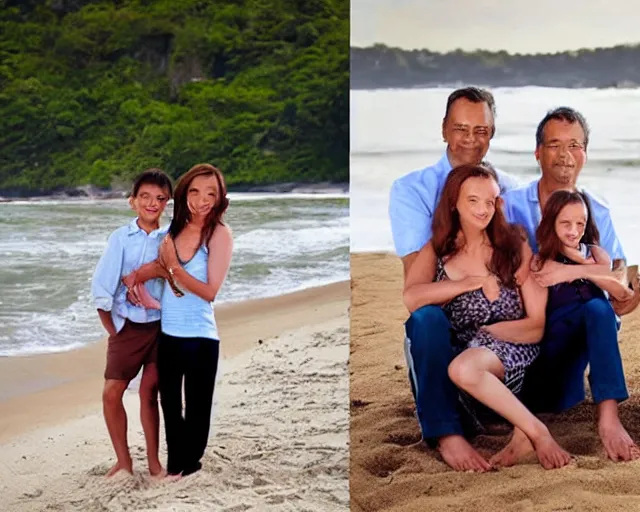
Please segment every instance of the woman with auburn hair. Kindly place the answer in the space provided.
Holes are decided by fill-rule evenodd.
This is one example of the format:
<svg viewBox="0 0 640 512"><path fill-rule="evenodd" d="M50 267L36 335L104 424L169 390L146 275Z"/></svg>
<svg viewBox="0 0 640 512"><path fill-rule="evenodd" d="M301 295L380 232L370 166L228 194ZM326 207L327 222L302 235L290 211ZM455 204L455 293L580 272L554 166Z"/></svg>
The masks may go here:
<svg viewBox="0 0 640 512"><path fill-rule="evenodd" d="M158 366L159 388L164 419L168 456L167 471L170 476L177 477L189 475L201 469L201 460L208 442L213 395L219 356L219 336L212 304L228 273L232 255L233 243L231 230L222 220L229 203L224 179L221 172L211 164L197 164L179 179L174 192L174 213L168 233L162 243L157 263L140 269L138 275L128 276L126 284L134 291L138 282L146 280L156 271L166 278L161 304L161 332L158 344ZM183 381L185 409L183 413Z"/></svg>
<svg viewBox="0 0 640 512"><path fill-rule="evenodd" d="M506 419L530 439L542 466L548 469L564 466L570 461L570 455L556 443L546 426L527 409L516 396L521 389L525 370L537 357L545 323L546 290L538 285L528 270L532 255L522 231L518 226L508 224L501 209L500 191L495 170L481 166L465 165L453 169L448 176L439 202L434 213L431 241L422 249L408 273L404 293L405 305L412 312L426 305L440 305L449 318L453 330L452 359L448 369L449 378L456 386ZM490 461L497 465L507 460L509 455L501 452ZM470 466L453 469L475 469Z"/></svg>

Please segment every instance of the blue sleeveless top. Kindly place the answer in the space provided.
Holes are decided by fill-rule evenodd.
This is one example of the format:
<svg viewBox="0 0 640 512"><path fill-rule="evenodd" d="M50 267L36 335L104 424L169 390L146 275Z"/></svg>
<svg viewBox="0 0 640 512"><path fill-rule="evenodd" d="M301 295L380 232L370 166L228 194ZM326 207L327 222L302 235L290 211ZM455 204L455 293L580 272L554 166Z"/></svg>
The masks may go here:
<svg viewBox="0 0 640 512"><path fill-rule="evenodd" d="M171 336L188 338L195 337L208 338L214 340L219 340L218 332L214 313L213 304L184 289L184 297L177 297L173 292L167 281L164 281L164 287L161 302L161 328L162 332ZM208 252L206 246L201 246L189 261L181 263L184 269L193 277L203 282L208 282L207 274Z"/></svg>

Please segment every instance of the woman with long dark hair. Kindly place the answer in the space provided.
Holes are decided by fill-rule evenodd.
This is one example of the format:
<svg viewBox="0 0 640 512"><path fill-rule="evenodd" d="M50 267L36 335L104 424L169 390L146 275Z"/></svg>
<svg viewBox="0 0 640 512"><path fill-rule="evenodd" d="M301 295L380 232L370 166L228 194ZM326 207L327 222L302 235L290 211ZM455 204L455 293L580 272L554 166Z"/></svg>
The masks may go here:
<svg viewBox="0 0 640 512"><path fill-rule="evenodd" d="M167 471L170 476L176 477L189 475L201 469L201 460L207 445L210 427L212 402L219 355L219 336L214 314L213 303L228 273L232 256L233 242L231 230L223 218L229 204L224 179L218 168L208 164L197 164L179 179L175 189L173 218L160 249L158 262L141 269L137 276L128 276L126 283L135 294L136 284L149 278L156 272L166 278L161 304L161 332L158 344L158 368L159 388L164 419L168 456ZM185 406L183 415L183 397Z"/></svg>
<svg viewBox="0 0 640 512"><path fill-rule="evenodd" d="M432 239L421 251L407 276L404 299L409 310L413 311L425 305L441 305L448 317L454 332L454 357L449 366L449 377L456 386L503 417L525 433L532 443L541 464L547 469L565 466L571 457L556 443L546 426L523 405L516 395L521 389L525 370L537 356L544 331L546 292L527 271L532 256L526 238L518 226L508 224L502 212L497 178L494 170L481 166L466 165L454 168L448 176L442 195L434 214ZM517 275L524 276L522 284L517 283Z"/></svg>

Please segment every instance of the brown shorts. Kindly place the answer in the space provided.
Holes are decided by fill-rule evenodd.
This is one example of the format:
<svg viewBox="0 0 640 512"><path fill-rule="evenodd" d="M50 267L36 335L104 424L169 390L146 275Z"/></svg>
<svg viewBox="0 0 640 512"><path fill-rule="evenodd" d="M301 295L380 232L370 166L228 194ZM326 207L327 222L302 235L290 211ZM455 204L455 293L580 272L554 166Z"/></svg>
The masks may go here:
<svg viewBox="0 0 640 512"><path fill-rule="evenodd" d="M108 340L107 359L104 378L108 380L112 379L129 381L136 377L142 366L157 362L157 340L160 333L161 321L146 323L134 323L126 318L124 327L114 336L110 336Z"/></svg>

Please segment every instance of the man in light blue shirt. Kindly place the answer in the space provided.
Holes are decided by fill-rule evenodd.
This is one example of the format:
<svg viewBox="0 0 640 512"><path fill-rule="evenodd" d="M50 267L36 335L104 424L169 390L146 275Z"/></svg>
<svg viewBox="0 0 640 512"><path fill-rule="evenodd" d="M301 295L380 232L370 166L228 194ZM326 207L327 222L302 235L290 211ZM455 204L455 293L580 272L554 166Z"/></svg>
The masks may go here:
<svg viewBox="0 0 640 512"><path fill-rule="evenodd" d="M160 476L164 471L158 458L159 442L159 425L157 359L157 341L160 331L160 311L135 305L127 300L129 291L121 279L146 263L153 262L158 256L160 244L167 229L160 229L159 220L172 193L172 184L167 175L159 169L149 169L141 174L134 183L129 203L138 216L126 225L117 229L109 236L106 248L96 267L92 281L91 290L101 322L109 335L106 366L104 374L103 409L105 420L117 459L116 463L106 475L111 476L122 470L132 474L132 462L127 441L127 417L122 401L123 395L130 381L143 369L139 390L140 399L141 420L146 442L149 471L153 476ZM145 286L149 295L157 301L161 298L163 283L157 279L148 282Z"/></svg>
<svg viewBox="0 0 640 512"><path fill-rule="evenodd" d="M396 252L403 262L405 276L421 249L430 239L432 218L446 179L452 168L465 164L479 165L485 156L495 131L495 101L490 91L471 87L455 90L448 98L442 126L442 136L447 145L445 153L436 165L409 174L398 179L393 183L390 194L389 213ZM489 463L464 439L461 412L458 406L458 390L448 377L448 366L453 357L449 321L439 306L425 306L412 313L406 324L405 353L409 369L410 380L423 439L437 446L446 463L455 469L489 470ZM517 186L517 181L505 173L497 172L502 193Z"/></svg>
<svg viewBox="0 0 640 512"><path fill-rule="evenodd" d="M598 431L608 456L614 461L635 459L640 453L621 423L618 414L618 403L628 398L617 336L618 320L615 313L626 314L638 306L638 294L629 293L627 298L608 302L585 299L548 311L540 356L527 371L522 396L523 402L535 412L560 412L585 400L584 375L588 364L590 385L598 414ZM536 155L541 171L541 177L522 187L508 191L503 195L506 219L525 228L533 252L537 254L536 231L541 219L541 212L551 194L557 190L576 190L576 182L586 160L586 152L589 140L589 130L586 120L579 112L567 107L561 107L549 112L539 124L536 134ZM543 270L533 273L539 284L546 287L565 282L605 275L619 280L626 285L625 255L613 225L608 205L596 196L585 191L590 201L592 215L600 235L600 246L607 251L613 263L613 270L602 269L599 265L567 265L548 261ZM531 449L531 445L522 432L516 430L513 439L504 452L510 454L506 463L512 463L522 454Z"/></svg>
<svg viewBox="0 0 640 512"><path fill-rule="evenodd" d="M389 214L393 239L397 255L402 259L406 274L407 269L415 259L419 250L431 239L431 224L435 208L438 202L448 174L455 167L465 164L480 164L488 151L491 139L495 132L494 120L495 112L495 103L491 92L471 87L454 91L448 98L442 129L443 138L447 145L445 152L436 164L410 173L395 180L391 186L389 205ZM515 178L497 169L501 193L521 185Z"/></svg>

